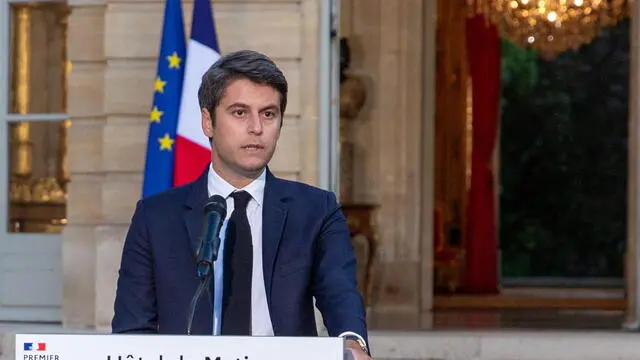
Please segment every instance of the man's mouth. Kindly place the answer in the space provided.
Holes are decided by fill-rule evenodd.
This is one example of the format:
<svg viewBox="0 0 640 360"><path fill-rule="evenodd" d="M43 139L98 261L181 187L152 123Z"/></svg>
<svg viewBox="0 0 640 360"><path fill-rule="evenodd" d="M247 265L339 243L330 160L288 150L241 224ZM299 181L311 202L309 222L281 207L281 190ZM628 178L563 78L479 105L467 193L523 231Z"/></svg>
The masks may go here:
<svg viewBox="0 0 640 360"><path fill-rule="evenodd" d="M246 145L242 146L243 149L248 150L260 150L264 149L264 146L257 144L248 144L250 145Z"/></svg>

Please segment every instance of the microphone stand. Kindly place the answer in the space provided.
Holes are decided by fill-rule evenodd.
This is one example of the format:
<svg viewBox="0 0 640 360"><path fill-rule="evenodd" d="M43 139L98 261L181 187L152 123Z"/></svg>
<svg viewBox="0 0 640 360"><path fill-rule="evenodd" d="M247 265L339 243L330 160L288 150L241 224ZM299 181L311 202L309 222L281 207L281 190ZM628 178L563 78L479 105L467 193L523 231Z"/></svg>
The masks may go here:
<svg viewBox="0 0 640 360"><path fill-rule="evenodd" d="M226 215L226 203L224 198L219 195L213 195L204 208L204 221L203 234L200 239L201 243L196 255L197 267L197 275L200 281L196 291L192 298L188 312L187 327L187 335L191 335L193 322L197 305L200 298L205 290L211 285L212 292L207 291L210 302L212 305L212 312L215 312L215 279L212 285L211 282L214 275L214 264L218 257L218 253L221 241L219 233Z"/></svg>
<svg viewBox="0 0 640 360"><path fill-rule="evenodd" d="M215 280L212 284L211 278L214 277L215 270L212 262L205 260L201 260L198 264L197 268L198 276L200 279L199 285L195 293L192 298L190 305L188 314L187 335L191 335L192 325L198 301L207 287L211 286L213 295L208 292L212 305L212 309L215 309Z"/></svg>

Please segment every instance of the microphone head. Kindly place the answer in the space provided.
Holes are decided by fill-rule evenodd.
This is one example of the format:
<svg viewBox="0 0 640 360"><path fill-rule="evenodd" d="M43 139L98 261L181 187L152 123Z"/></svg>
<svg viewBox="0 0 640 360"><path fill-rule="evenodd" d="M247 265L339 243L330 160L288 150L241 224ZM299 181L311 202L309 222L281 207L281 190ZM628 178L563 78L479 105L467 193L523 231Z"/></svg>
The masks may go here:
<svg viewBox="0 0 640 360"><path fill-rule="evenodd" d="M212 195L207 201L204 207L204 214L214 211L220 214L220 215L223 220L226 216L227 209L226 200L222 196L218 195Z"/></svg>

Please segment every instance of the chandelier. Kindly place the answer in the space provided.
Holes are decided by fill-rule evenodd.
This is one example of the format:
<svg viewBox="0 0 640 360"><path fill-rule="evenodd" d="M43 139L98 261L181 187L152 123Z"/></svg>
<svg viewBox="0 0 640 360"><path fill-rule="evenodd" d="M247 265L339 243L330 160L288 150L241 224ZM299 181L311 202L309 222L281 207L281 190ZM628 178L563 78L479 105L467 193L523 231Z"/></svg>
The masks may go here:
<svg viewBox="0 0 640 360"><path fill-rule="evenodd" d="M632 0L466 0L473 14L483 14L500 29L502 35L514 43L525 48L532 48L551 55L559 53L569 49L575 49L592 41L604 27L612 26L624 18L630 15Z"/></svg>

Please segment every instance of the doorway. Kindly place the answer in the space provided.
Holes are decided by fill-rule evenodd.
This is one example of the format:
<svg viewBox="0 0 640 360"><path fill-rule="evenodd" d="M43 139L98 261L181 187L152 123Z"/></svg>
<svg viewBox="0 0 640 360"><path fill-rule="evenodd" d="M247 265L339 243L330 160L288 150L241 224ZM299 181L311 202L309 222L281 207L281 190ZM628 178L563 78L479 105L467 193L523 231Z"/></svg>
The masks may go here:
<svg viewBox="0 0 640 360"><path fill-rule="evenodd" d="M6 75L0 78L0 151L5 165L0 167L0 190L4 204L0 206L0 284L0 321L61 322L62 278L61 273L62 251L62 232L66 223L66 185L69 180L66 164L66 135L70 125L66 112L66 75L70 68L66 55L66 35L68 8L66 2L41 0L29 2L8 0L0 4L0 47L10 50L0 53L0 68Z"/></svg>

